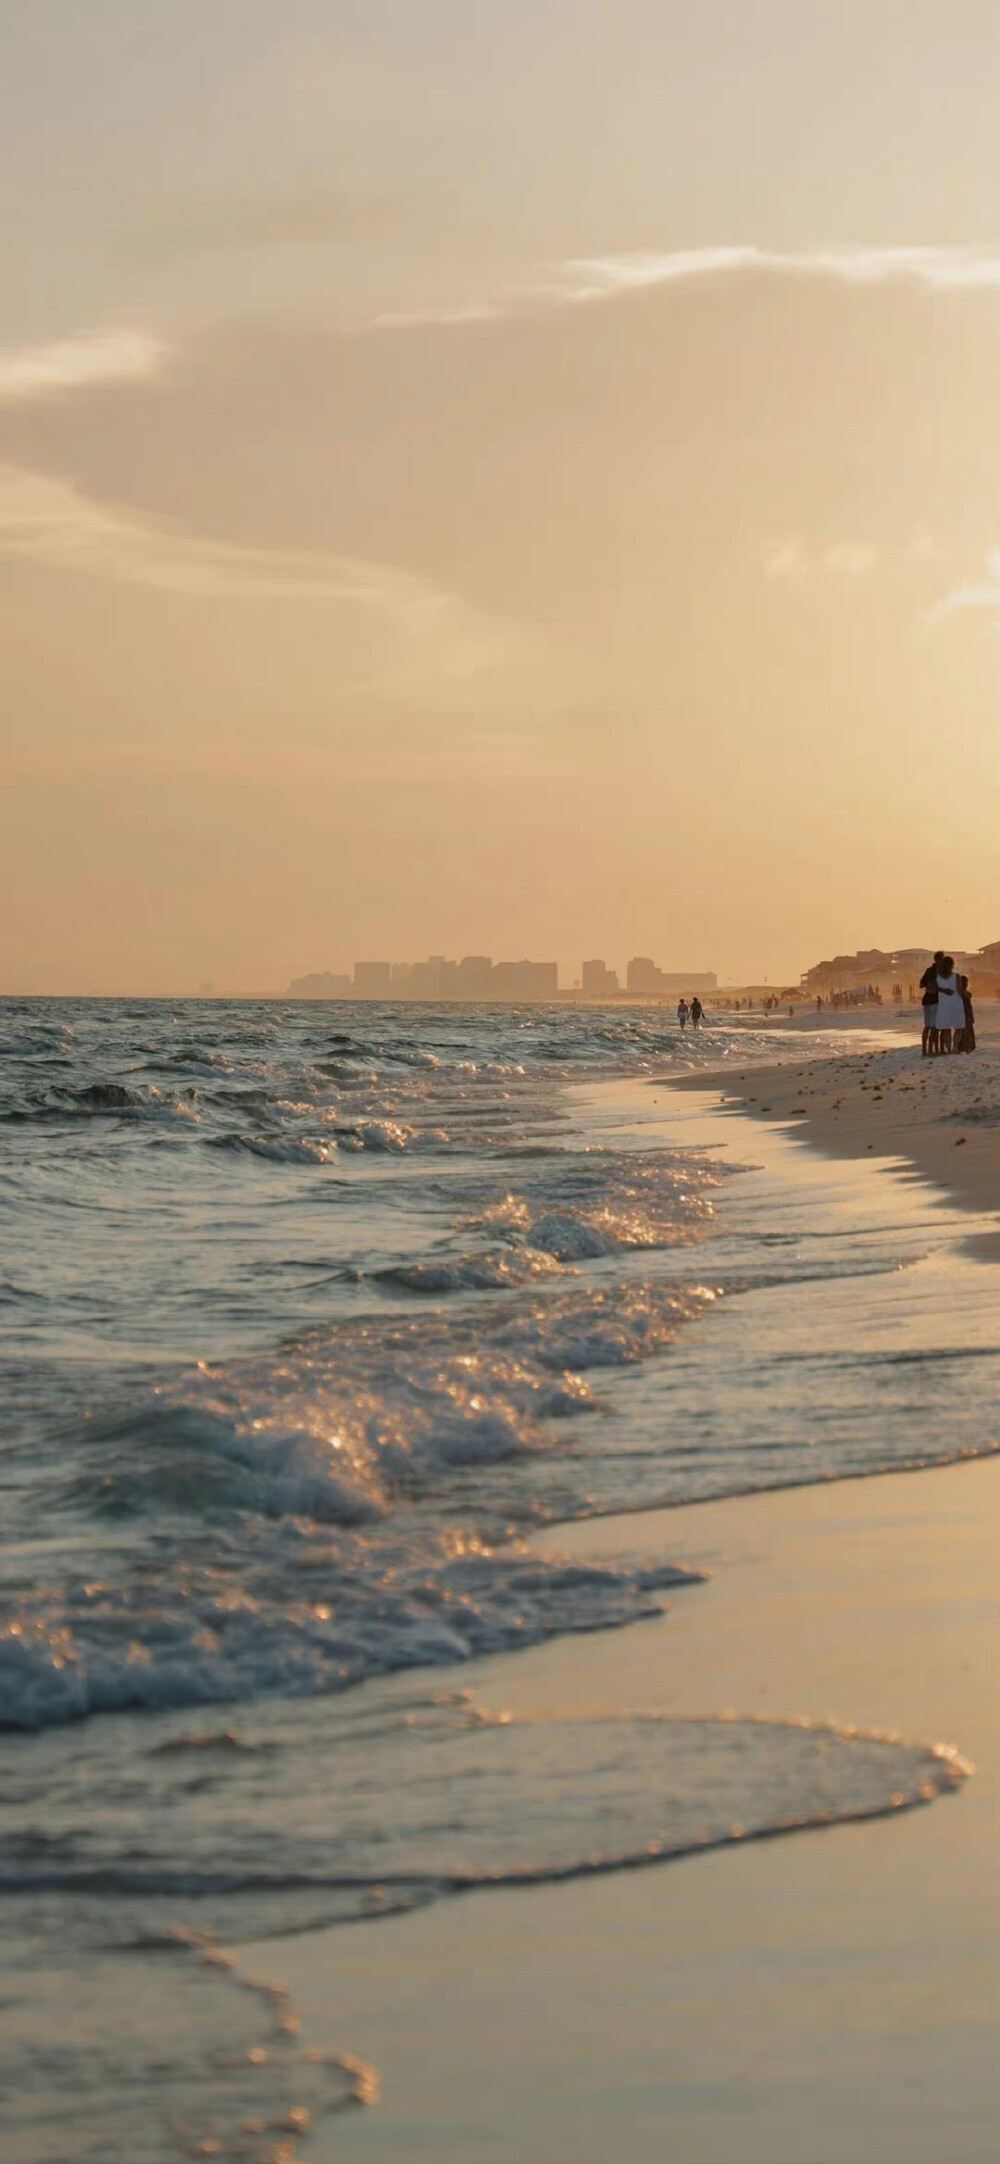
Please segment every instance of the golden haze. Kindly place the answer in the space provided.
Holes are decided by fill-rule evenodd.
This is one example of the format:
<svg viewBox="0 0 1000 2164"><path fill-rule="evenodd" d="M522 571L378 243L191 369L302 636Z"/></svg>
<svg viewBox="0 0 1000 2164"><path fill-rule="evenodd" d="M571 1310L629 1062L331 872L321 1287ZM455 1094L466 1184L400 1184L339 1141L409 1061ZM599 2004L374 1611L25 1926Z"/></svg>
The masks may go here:
<svg viewBox="0 0 1000 2164"><path fill-rule="evenodd" d="M968 222L941 234L914 143L904 170L900 115L853 108L853 160L820 127L788 136L788 92L808 116L835 79L848 106L878 41L856 8L812 10L810 50L777 0L758 10L788 35L725 55L679 11L625 5L611 30L587 9L561 78L553 24L511 12L522 93L533 50L538 111L516 106L512 58L490 72L478 22L432 6L421 56L398 8L322 17L302 0L269 57L251 32L225 74L214 13L202 30L219 73L215 140L188 9L165 31L159 91L146 55L99 156L61 77L52 82L54 193L31 198L48 301L31 281L13 206L9 336L0 353L0 634L3 644L0 985L9 990L160 992L283 987L294 973L438 951L557 956L567 977L591 953L620 965L635 951L734 980L789 978L824 952L944 940L971 948L1000 935L996 888L998 456L994 412L1000 340L1000 261L974 226L974 178L993 158L966 51L967 128L935 139L940 204ZM922 8L903 96L938 131L944 12ZM779 132L755 152L738 89L747 69ZM840 211L861 231L864 183L878 248L817 245ZM132 201L110 186L143 140L158 151ZM29 74L56 17L44 6L20 55ZM803 230L795 233L787 181L794 146ZM739 240L747 203L760 222L760 246ZM94 193L73 199L71 150ZM95 21L96 52L117 16L111 4ZM168 114L193 117L166 152ZM685 90L697 139L681 137Z"/></svg>

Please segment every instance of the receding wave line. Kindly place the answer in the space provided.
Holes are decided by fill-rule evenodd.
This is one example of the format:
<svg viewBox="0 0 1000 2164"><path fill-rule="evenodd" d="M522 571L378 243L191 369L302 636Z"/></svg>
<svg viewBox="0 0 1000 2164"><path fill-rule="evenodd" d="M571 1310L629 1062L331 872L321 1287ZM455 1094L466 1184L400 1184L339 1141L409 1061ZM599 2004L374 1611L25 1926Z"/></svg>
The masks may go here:
<svg viewBox="0 0 1000 2164"><path fill-rule="evenodd" d="M68 1831L47 1841L29 1830L0 1848L0 1892L21 1897L49 1893L198 1906L236 1933L359 1921L479 1890L539 1886L644 1868L717 1848L916 1808L960 1787L974 1769L953 1748L830 1724L762 1718L674 1718L651 1712L537 1722L482 1719L456 1702L421 1723L358 1736L346 1756L327 1737L304 1790L301 1766L281 1765L277 1784L289 1790L284 1825L285 1866L269 1865L270 1829L251 1835L246 1822L238 1843L249 1859L238 1866L212 1855L211 1805L200 1788L192 1800L181 1768L174 1773L164 1820L179 1853L86 1860L87 1836ZM224 1809L239 1822L240 1798L260 1777L241 1762L234 1763ZM379 1788L379 1823L363 1824L364 1799ZM149 1769L150 1790L165 1774Z"/></svg>

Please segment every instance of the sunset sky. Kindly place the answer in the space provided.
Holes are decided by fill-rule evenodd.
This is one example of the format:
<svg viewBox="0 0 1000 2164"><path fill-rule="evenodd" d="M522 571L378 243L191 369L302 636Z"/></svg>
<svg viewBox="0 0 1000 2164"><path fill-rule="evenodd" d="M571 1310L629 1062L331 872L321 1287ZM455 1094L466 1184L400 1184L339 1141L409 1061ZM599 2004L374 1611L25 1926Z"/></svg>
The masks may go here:
<svg viewBox="0 0 1000 2164"><path fill-rule="evenodd" d="M5 62L0 95L0 742L0 991L280 990L298 972L441 951L558 957L568 981L585 954L785 980L835 948L1000 939L998 688L1000 605L1000 13L993 0L421 0L147 0L1 0Z"/></svg>

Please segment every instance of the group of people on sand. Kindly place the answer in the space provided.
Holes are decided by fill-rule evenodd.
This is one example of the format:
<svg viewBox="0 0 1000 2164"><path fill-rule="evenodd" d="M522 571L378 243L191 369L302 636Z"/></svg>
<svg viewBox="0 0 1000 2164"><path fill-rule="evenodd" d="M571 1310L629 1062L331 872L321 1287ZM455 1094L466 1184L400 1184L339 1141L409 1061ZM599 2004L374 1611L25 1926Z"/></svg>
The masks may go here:
<svg viewBox="0 0 1000 2164"><path fill-rule="evenodd" d="M677 1017L680 1028L683 1033L689 1019L695 1029L700 1028L704 1015L704 1010L699 999L695 994L690 1004L682 997L678 1003L677 1012Z"/></svg>
<svg viewBox="0 0 1000 2164"><path fill-rule="evenodd" d="M923 1018L922 1047L923 1056L974 1051L976 1045L974 1012L967 975L956 974L953 958L938 950L920 979Z"/></svg>

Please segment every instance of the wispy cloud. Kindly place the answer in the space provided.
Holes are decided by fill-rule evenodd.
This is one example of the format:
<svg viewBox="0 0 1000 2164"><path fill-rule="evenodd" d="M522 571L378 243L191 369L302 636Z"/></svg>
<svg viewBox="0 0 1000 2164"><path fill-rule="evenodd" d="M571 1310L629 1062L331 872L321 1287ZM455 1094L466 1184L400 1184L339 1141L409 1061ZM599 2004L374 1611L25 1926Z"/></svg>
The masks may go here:
<svg viewBox="0 0 1000 2164"><path fill-rule="evenodd" d="M405 575L351 559L305 551L261 549L198 535L175 525L148 520L97 504L63 482L15 468L0 468L0 554L30 559L50 567L192 594L217 597L345 599L380 605L386 600L420 609L439 607L441 598Z"/></svg>
<svg viewBox="0 0 1000 2164"><path fill-rule="evenodd" d="M433 650L436 666L452 678L470 676L496 659L501 633L461 599L391 565L320 552L261 548L219 539L95 502L60 480L14 468L0 468L0 558L17 559L46 569L202 598L284 602L341 603L381 613L407 641Z"/></svg>
<svg viewBox="0 0 1000 2164"><path fill-rule="evenodd" d="M1000 549L993 549L986 558L986 575L983 579L957 586L942 597L931 612L931 621L938 621L963 612L974 611L987 612L1000 618Z"/></svg>
<svg viewBox="0 0 1000 2164"><path fill-rule="evenodd" d="M607 300L649 288L751 274L826 281L854 287L876 287L896 282L954 294L1000 290L1000 250L931 246L890 247L854 246L787 252L771 250L752 244L733 244L664 252L651 251L572 259L542 268L536 278L512 286L500 297L382 314L366 319L369 329L404 329L424 325L460 326L519 314L527 308L557 307Z"/></svg>
<svg viewBox="0 0 1000 2164"><path fill-rule="evenodd" d="M811 569L811 558L800 535L790 534L768 544L763 552L763 565L766 577L774 579L797 580L806 577Z"/></svg>
<svg viewBox="0 0 1000 2164"><path fill-rule="evenodd" d="M845 539L821 548L811 548L800 534L790 533L768 544L763 553L763 567L767 577L792 581L800 580L816 574L857 579L869 576L878 567L879 553L874 543L861 539Z"/></svg>
<svg viewBox="0 0 1000 2164"><path fill-rule="evenodd" d="M647 252L571 260L560 267L560 286L566 297L577 300L608 297L616 293L680 281L752 271L834 280L859 285L908 280L941 290L1000 289L1000 249L929 246L891 247L856 246L785 252L741 244L660 253Z"/></svg>
<svg viewBox="0 0 1000 2164"><path fill-rule="evenodd" d="M468 303L404 311L389 311L366 319L365 328L372 330L405 330L424 327L477 324L501 320L509 312L509 307L494 303Z"/></svg>
<svg viewBox="0 0 1000 2164"><path fill-rule="evenodd" d="M29 347L0 349L0 403L25 401L90 386L148 377L156 373L166 361L167 349L160 340L135 329L120 328Z"/></svg>

